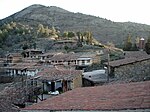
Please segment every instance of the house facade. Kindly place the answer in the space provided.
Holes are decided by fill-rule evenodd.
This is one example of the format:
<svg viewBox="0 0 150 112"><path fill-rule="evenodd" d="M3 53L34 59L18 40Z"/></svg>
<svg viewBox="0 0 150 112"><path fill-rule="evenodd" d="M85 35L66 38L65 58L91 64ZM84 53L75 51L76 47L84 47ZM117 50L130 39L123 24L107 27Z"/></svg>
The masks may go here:
<svg viewBox="0 0 150 112"><path fill-rule="evenodd" d="M22 55L19 53L10 53L6 55L6 63L7 65L17 63L22 61Z"/></svg>
<svg viewBox="0 0 150 112"><path fill-rule="evenodd" d="M10 76L35 76L38 72L38 70L39 72L41 67L36 64L38 63L18 63L12 66L6 67L7 75Z"/></svg>
<svg viewBox="0 0 150 112"><path fill-rule="evenodd" d="M43 55L43 51L39 49L28 49L23 52L25 58L39 59L39 57L42 53Z"/></svg>
<svg viewBox="0 0 150 112"><path fill-rule="evenodd" d="M132 78L136 80L145 80L145 79L150 77L150 73L149 75L150 69L150 56L146 56L142 57L132 58L127 58L119 60L113 61L110 62L108 66L108 63L105 63L105 65L110 67L110 72L109 74L114 77L118 79L119 79L123 80Z"/></svg>
<svg viewBox="0 0 150 112"><path fill-rule="evenodd" d="M65 69L63 68L51 67L53 68L48 68L38 73L35 77L38 77L39 82L41 82L43 86L43 90L46 92L55 92L57 89L59 92L63 92L74 89L75 88L82 87L82 71L76 70Z"/></svg>

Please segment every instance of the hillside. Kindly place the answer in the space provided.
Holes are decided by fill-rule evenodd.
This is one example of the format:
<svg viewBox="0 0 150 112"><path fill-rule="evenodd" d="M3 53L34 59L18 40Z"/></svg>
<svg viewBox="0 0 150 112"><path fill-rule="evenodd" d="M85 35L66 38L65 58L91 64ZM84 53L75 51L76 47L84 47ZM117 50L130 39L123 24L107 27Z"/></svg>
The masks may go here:
<svg viewBox="0 0 150 112"><path fill-rule="evenodd" d="M41 24L50 28L53 26L62 32L67 31L73 31L78 32L78 31L82 32L87 31L91 31L93 34L94 38L103 43L110 42L112 42L116 44L122 44L125 39L129 33L131 34L132 38L133 41L137 37L143 37L147 38L150 33L150 26L148 25L141 24L128 22L123 23L113 22L109 20L98 17L83 14L79 13L73 13L63 9L54 6L48 7L47 7L40 5L33 5L26 8L21 11L14 14L2 20L0 20L0 26L12 22L12 21L21 24L25 26L29 26L29 29L35 29L31 31L33 32L29 34L32 38L36 36L36 32L38 28L39 24ZM13 34L14 38L17 35ZM30 37L28 36L26 35L26 37Z"/></svg>

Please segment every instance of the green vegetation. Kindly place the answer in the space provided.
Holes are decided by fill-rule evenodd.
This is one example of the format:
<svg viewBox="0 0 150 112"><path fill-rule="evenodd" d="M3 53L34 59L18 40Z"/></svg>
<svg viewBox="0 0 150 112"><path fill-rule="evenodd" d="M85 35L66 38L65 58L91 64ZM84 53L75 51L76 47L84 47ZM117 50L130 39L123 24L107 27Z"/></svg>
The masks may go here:
<svg viewBox="0 0 150 112"><path fill-rule="evenodd" d="M145 51L148 53L146 54L150 54L150 35L145 45Z"/></svg>
<svg viewBox="0 0 150 112"><path fill-rule="evenodd" d="M83 14L79 13L73 13L62 9L57 7L47 7L39 5L34 5L27 8L22 12L17 13L5 19L0 21L0 54L3 54L3 51L8 52L6 51L11 51L15 49L21 49L25 47L23 46L28 46L28 48L34 48L38 47L43 48L49 50L52 48L54 42L60 39L64 39L68 40L69 39L78 41L78 47L82 47L82 45L94 45L100 47L104 47L104 45L99 43L99 42L104 43L111 42L107 44L110 46L116 45L120 47L118 48L124 48L124 50L138 50L136 45L139 40L137 37L145 37L146 40L147 38L150 30L150 26L146 25L128 22L124 23L121 23L113 22L109 20L101 18ZM131 39L131 35L127 36L125 36L129 33L133 35ZM137 41L133 42L132 41L136 39L136 40ZM122 42L127 38L124 43ZM65 49L67 48L66 46Z"/></svg>
<svg viewBox="0 0 150 112"><path fill-rule="evenodd" d="M131 36L130 33L125 41L123 50L128 51L130 51L132 48Z"/></svg>
<svg viewBox="0 0 150 112"><path fill-rule="evenodd" d="M123 50L126 51L138 51L139 50L137 46L139 43L139 37L136 38L134 43L130 40L133 40L131 38L131 34L129 34L126 40L125 39Z"/></svg>
<svg viewBox="0 0 150 112"><path fill-rule="evenodd" d="M54 28L55 27L50 28L47 26L45 27L44 25L40 24L38 26L37 33L37 37L40 38L44 38L48 37L51 38L58 39L58 36L60 32Z"/></svg>

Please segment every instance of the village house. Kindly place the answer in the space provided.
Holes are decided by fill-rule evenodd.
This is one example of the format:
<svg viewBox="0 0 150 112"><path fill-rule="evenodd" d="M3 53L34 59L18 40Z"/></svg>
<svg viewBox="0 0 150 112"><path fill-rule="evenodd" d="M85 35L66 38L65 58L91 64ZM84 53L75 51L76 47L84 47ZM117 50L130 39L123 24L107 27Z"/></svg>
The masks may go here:
<svg viewBox="0 0 150 112"><path fill-rule="evenodd" d="M46 63L44 62L50 62L50 58L51 58L56 54L58 53L53 53L49 52L47 53L42 54L38 57L40 57L40 62Z"/></svg>
<svg viewBox="0 0 150 112"><path fill-rule="evenodd" d="M90 66L94 63L99 63L100 61L100 54L96 52L95 54L95 52L91 53L92 52L88 53L90 52L82 53L74 53L70 52L72 53L47 53L40 55L40 62L43 63L51 65L62 65L70 67L73 67L79 69L77 68L81 68L81 69L86 67L89 66Z"/></svg>
<svg viewBox="0 0 150 112"><path fill-rule="evenodd" d="M72 53L63 54L61 53L62 54L57 54L50 58L51 64L54 65L60 65L71 66L75 66L77 62L76 59L77 61L78 56L76 54Z"/></svg>
<svg viewBox="0 0 150 112"><path fill-rule="evenodd" d="M37 78L38 82L42 82L43 84L43 90L47 92L55 92L57 89L59 92L63 92L74 89L75 88L82 87L82 71L76 70L67 69L54 67L50 67L52 68L46 68L42 71L37 73L38 74L34 77Z"/></svg>
<svg viewBox="0 0 150 112"><path fill-rule="evenodd" d="M146 82L141 82L121 84L116 84L101 86L90 87L82 88L77 88L71 91L66 92L57 96L57 97L48 98L48 99L33 105L26 107L20 111L23 112L41 112L60 111L102 111L100 112L107 111L116 111L131 112L129 111L137 112L141 112L139 111L145 112L150 110L150 81L144 81Z"/></svg>
<svg viewBox="0 0 150 112"><path fill-rule="evenodd" d="M77 53L80 57L81 58L91 58L91 60L93 64L96 63L100 63L101 61L101 55L104 53L101 51L97 51L93 52L81 52Z"/></svg>
<svg viewBox="0 0 150 112"><path fill-rule="evenodd" d="M24 51L23 54L25 58L39 59L39 57L42 53L43 55L43 51L39 49L28 49Z"/></svg>
<svg viewBox="0 0 150 112"><path fill-rule="evenodd" d="M106 61L105 65L106 65L108 69L110 67L109 75L117 79L124 80L129 79L140 80L144 80L148 78L150 78L150 73L149 75L150 69L150 55L146 55L148 56L144 56L138 57L128 58L112 61L111 60L108 64Z"/></svg>
<svg viewBox="0 0 150 112"><path fill-rule="evenodd" d="M5 65L8 65L17 63L22 61L22 55L19 53L10 53L6 55Z"/></svg>
<svg viewBox="0 0 150 112"><path fill-rule="evenodd" d="M47 53L40 55L41 59L40 57L40 62L45 64L52 65L58 65L71 66L75 66L77 61L76 61L78 57L75 53L66 53L68 54L64 53L66 54L59 52L61 53Z"/></svg>
<svg viewBox="0 0 150 112"><path fill-rule="evenodd" d="M0 58L0 75L4 75L5 71L3 68L4 68L5 58Z"/></svg>
<svg viewBox="0 0 150 112"><path fill-rule="evenodd" d="M28 76L35 76L42 67L39 65L36 64L38 63L29 62L31 63L18 63L12 66L6 67L7 72L8 76L23 76L21 75Z"/></svg>

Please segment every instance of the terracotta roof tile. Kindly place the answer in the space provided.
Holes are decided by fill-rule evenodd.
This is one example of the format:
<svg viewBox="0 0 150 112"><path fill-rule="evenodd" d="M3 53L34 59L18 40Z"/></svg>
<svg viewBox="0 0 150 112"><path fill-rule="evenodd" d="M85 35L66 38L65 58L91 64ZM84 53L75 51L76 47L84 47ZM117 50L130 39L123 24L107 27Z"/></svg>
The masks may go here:
<svg viewBox="0 0 150 112"><path fill-rule="evenodd" d="M49 59L52 61L63 61L76 60L79 56L75 54L70 53L68 54L57 54L55 55L51 58Z"/></svg>
<svg viewBox="0 0 150 112"><path fill-rule="evenodd" d="M34 105L25 108L22 110L117 110L136 109L149 109L150 107L150 81L146 81L144 82L140 82L124 84L118 84L101 86L91 87L82 88L78 88L60 95L53 97Z"/></svg>
<svg viewBox="0 0 150 112"><path fill-rule="evenodd" d="M49 68L47 69L46 69L40 72L38 72L37 76L40 76L40 79L45 80L53 80L62 79L66 79L70 80L74 78L79 75L82 75L82 71L76 70L72 70L61 68Z"/></svg>
<svg viewBox="0 0 150 112"><path fill-rule="evenodd" d="M6 68L11 69L15 69L22 70L28 68L32 68L38 64L36 63L32 63L34 62L30 63L18 63L12 66Z"/></svg>

